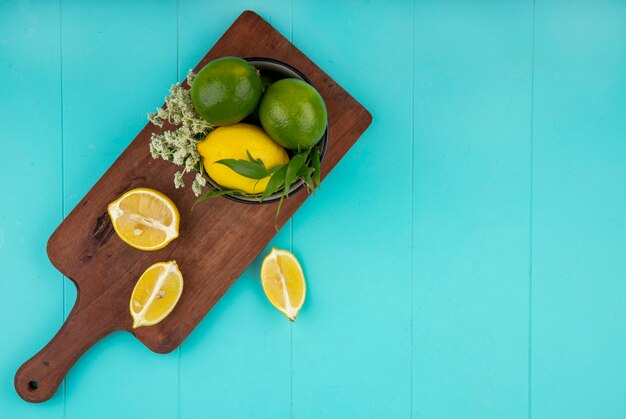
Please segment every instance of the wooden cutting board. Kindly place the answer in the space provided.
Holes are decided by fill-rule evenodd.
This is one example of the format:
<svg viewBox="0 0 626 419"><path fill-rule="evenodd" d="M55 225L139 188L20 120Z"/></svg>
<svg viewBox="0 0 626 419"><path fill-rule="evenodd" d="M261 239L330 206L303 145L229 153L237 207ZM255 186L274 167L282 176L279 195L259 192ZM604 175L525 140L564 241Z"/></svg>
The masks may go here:
<svg viewBox="0 0 626 419"><path fill-rule="evenodd" d="M149 138L156 128L148 124L60 225L48 241L47 252L54 266L74 282L77 288L77 300L65 323L51 341L17 371L14 383L18 394L28 402L42 402L52 397L68 371L81 355L101 338L116 330L127 330L154 352L167 353L176 349L275 235L274 216L277 204L249 205L234 202L222 197L207 200L190 210L195 198L189 188L175 189L172 180L177 166L162 160L153 160L149 152ZM283 61L298 69L308 77L324 98L329 117L329 145L321 167L322 179L330 172L371 123L371 116L367 110L261 17L247 10L233 24L196 67L196 72L210 61L221 56L268 57ZM145 252L131 248L116 237L107 212L107 205L126 191L138 187L150 187L163 192L175 202L181 214L180 237L161 250ZM172 313L158 325L133 330L128 304L135 282L147 267L156 262L176 260L185 278L184 292ZM309 195L303 190L284 202L279 219L279 226L283 226Z"/></svg>

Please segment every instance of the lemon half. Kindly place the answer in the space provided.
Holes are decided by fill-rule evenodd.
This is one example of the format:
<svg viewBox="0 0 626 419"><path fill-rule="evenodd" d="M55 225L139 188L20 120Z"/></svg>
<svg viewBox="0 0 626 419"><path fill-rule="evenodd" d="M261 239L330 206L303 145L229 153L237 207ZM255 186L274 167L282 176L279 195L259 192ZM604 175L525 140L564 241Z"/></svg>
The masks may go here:
<svg viewBox="0 0 626 419"><path fill-rule="evenodd" d="M125 242L135 248L148 251L160 249L179 236L179 228L180 216L177 208L170 198L155 190L147 188L137 188L124 193L121 197L109 204L108 211L114 228L118 236Z"/></svg>

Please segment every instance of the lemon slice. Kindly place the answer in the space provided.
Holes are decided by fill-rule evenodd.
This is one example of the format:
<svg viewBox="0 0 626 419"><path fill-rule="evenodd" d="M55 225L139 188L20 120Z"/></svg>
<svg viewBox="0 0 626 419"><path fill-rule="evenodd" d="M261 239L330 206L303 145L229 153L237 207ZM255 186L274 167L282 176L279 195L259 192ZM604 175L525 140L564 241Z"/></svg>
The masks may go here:
<svg viewBox="0 0 626 419"><path fill-rule="evenodd" d="M143 273L137 282L133 290L130 302L130 311L133 318L133 328L137 328L143 326L148 326L156 324L163 320L174 308L178 301L182 293L183 287L183 279L182 274L174 260L167 262L160 262L152 265Z"/></svg>
<svg viewBox="0 0 626 419"><path fill-rule="evenodd" d="M137 249L149 251L161 249L174 239L178 237L180 216L177 207L167 196L155 190L147 188L137 188L124 193L121 197L109 204L108 211L117 234L124 242Z"/></svg>
<svg viewBox="0 0 626 419"><path fill-rule="evenodd" d="M263 261L261 269L261 280L264 291L271 304L279 310L292 321L294 321L306 298L306 284L304 275L299 262L295 256L289 251L273 248Z"/></svg>

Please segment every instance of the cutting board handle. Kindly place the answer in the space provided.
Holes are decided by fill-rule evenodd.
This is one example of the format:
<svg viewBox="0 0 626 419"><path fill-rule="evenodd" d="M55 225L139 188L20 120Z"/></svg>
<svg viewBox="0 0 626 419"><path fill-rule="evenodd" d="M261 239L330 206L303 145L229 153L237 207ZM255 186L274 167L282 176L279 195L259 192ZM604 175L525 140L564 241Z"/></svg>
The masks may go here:
<svg viewBox="0 0 626 419"><path fill-rule="evenodd" d="M20 367L16 373L14 383L17 393L25 400L32 403L39 403L50 399L56 392L67 373L82 354L102 338L120 328L108 325L102 318L107 316L94 315L94 310L98 311L97 302L93 302L89 305L84 304L84 311L78 300L62 327L48 344L40 351Z"/></svg>

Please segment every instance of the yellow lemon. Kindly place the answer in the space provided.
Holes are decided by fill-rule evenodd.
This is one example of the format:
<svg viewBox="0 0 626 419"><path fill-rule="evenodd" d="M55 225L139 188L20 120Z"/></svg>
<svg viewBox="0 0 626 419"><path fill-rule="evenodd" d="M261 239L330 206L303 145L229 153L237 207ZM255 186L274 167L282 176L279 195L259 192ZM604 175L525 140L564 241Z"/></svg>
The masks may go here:
<svg viewBox="0 0 626 419"><path fill-rule="evenodd" d="M130 311L133 318L133 328L144 326L148 326L156 324L163 320L174 308L178 301L182 293L183 287L183 277L175 261L161 262L152 265L141 275L134 288L131 296L130 305Z"/></svg>
<svg viewBox="0 0 626 419"><path fill-rule="evenodd" d="M224 188L240 190L249 194L258 194L264 191L269 180L269 176L261 180L251 179L238 174L228 167L214 162L224 159L248 160L247 151L256 159L261 159L268 170L277 165L286 163L290 160L285 149L276 143L260 128L251 124L239 123L234 125L218 127L208 134L206 138L197 145L198 152L203 158L204 167L208 175L217 183Z"/></svg>
<svg viewBox="0 0 626 419"><path fill-rule="evenodd" d="M294 321L306 298L306 284L304 275L299 262L295 256L289 251L273 248L263 261L261 269L261 280L264 291L271 304L279 310L288 318L292 321Z"/></svg>
<svg viewBox="0 0 626 419"><path fill-rule="evenodd" d="M170 198L158 191L147 188L136 188L125 193L119 198L108 205L108 212L111 218L113 226L117 234L124 242L137 249L150 251L160 249L179 236L179 226L180 216L177 208Z"/></svg>

